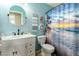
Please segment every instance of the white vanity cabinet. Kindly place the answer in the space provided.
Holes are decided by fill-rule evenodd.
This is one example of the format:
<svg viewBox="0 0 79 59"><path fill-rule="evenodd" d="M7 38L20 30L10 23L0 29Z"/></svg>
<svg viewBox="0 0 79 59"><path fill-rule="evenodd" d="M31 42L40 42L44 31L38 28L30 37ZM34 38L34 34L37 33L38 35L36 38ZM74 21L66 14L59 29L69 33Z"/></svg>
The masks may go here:
<svg viewBox="0 0 79 59"><path fill-rule="evenodd" d="M8 40L1 40L1 41L0 44L1 42L0 51L0 55L3 56L35 56L35 40L36 40L35 36L33 37L29 37L16 39Z"/></svg>

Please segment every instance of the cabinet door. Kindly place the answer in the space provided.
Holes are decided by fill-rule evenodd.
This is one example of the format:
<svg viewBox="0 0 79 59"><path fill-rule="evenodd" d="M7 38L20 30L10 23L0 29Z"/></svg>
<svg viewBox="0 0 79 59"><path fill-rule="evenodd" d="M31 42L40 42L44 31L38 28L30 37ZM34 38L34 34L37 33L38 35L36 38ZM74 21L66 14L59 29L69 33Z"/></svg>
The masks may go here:
<svg viewBox="0 0 79 59"><path fill-rule="evenodd" d="M10 40L4 40L2 41L2 45L1 52L2 56L9 56L13 54L11 54L12 50L11 52L12 46L12 41Z"/></svg>
<svg viewBox="0 0 79 59"><path fill-rule="evenodd" d="M16 40L8 40L2 41L2 45L3 45L1 49L1 55L4 56L26 56L27 54L27 42L26 44L25 39L18 39Z"/></svg>
<svg viewBox="0 0 79 59"><path fill-rule="evenodd" d="M27 41L26 43L25 39L17 39L19 40L14 40L14 51L15 55L20 56L26 56L27 54Z"/></svg>
<svg viewBox="0 0 79 59"><path fill-rule="evenodd" d="M27 54L27 47L24 47L27 45L23 44L21 45L16 45L16 47L14 47L14 49L15 55L20 56L26 56Z"/></svg>
<svg viewBox="0 0 79 59"><path fill-rule="evenodd" d="M34 56L35 54L35 38L33 37L29 38L28 39L28 56Z"/></svg>

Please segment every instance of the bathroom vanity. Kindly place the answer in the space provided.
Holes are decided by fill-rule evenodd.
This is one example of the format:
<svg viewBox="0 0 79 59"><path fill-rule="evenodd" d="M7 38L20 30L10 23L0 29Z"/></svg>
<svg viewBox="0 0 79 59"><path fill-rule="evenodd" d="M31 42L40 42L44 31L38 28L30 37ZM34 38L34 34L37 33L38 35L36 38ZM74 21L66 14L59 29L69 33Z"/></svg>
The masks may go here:
<svg viewBox="0 0 79 59"><path fill-rule="evenodd" d="M3 56L35 56L35 46L36 36L34 35L17 35L15 36L2 36L0 42L0 55Z"/></svg>

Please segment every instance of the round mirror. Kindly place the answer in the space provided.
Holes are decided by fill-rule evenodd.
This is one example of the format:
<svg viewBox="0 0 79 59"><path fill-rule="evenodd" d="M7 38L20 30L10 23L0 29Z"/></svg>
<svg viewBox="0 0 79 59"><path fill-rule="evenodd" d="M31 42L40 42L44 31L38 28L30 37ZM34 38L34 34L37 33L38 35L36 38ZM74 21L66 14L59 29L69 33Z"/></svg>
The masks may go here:
<svg viewBox="0 0 79 59"><path fill-rule="evenodd" d="M25 23L26 15L24 9L19 6L15 5L16 6L12 6L9 11L9 15L7 16L9 16L9 20L11 24L13 24L17 26L20 26L24 24Z"/></svg>

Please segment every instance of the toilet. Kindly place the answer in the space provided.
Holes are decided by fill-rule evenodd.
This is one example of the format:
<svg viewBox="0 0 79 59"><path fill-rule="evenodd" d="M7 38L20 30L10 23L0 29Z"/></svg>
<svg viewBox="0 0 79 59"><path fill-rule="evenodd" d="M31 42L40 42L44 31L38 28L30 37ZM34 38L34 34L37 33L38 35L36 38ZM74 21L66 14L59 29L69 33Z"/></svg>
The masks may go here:
<svg viewBox="0 0 79 59"><path fill-rule="evenodd" d="M38 37L38 42L42 48L41 49L41 55L44 56L51 56L51 53L53 53L55 49L54 46L53 46L49 44L45 44L46 36L44 35L42 36L38 36L37 39Z"/></svg>

